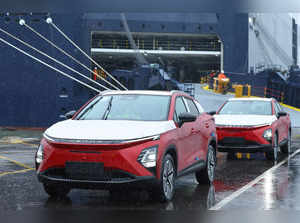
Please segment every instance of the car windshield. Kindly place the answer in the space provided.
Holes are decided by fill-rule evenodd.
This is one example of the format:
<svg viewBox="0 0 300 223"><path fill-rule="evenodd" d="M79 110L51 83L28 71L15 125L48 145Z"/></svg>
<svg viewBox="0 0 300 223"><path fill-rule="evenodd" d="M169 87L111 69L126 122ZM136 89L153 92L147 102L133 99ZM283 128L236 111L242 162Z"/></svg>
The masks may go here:
<svg viewBox="0 0 300 223"><path fill-rule="evenodd" d="M242 100L240 101L228 101L222 108L219 112L219 114L228 115L272 115L272 106L270 101L258 101L246 100Z"/></svg>
<svg viewBox="0 0 300 223"><path fill-rule="evenodd" d="M92 101L92 102L77 115L76 119L81 120L123 120L146 121L162 121L167 120L168 116L169 107L170 101L170 96L143 95L135 95L130 94L126 95L114 95L100 96Z"/></svg>

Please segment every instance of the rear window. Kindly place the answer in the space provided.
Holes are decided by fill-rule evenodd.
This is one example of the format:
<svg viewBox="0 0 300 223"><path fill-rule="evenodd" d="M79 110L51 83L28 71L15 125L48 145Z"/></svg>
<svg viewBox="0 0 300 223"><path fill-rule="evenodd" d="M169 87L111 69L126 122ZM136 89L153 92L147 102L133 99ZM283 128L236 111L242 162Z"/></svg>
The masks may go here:
<svg viewBox="0 0 300 223"><path fill-rule="evenodd" d="M219 112L219 114L227 115L272 115L272 105L270 101L262 101L246 100L242 100L240 101L228 101L222 108Z"/></svg>

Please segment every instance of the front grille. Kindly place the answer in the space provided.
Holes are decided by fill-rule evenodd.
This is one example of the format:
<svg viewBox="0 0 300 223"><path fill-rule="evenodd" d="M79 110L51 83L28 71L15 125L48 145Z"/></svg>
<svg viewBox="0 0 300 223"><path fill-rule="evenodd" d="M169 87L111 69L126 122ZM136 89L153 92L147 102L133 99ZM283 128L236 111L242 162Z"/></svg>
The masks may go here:
<svg viewBox="0 0 300 223"><path fill-rule="evenodd" d="M96 178L94 177L90 177L87 175L77 175L79 176L74 175L70 176L67 172L65 168L53 168L46 171L45 175L50 177L62 179L78 180L95 181L118 181L134 179L134 177L130 174L126 172L119 170L111 168L104 167L104 169L103 174L102 174Z"/></svg>
<svg viewBox="0 0 300 223"><path fill-rule="evenodd" d="M224 138L223 139L219 141L219 145L224 146L257 146L260 144L254 141L251 141L247 140L242 137L226 137Z"/></svg>

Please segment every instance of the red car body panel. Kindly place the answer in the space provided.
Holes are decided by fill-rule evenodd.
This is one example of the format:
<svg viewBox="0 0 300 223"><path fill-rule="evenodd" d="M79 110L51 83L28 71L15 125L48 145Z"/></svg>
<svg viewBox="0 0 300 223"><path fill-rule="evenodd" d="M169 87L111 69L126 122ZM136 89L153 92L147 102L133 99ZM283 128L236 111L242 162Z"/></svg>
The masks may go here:
<svg viewBox="0 0 300 223"><path fill-rule="evenodd" d="M177 173L182 171L200 161L206 161L208 145L212 139L217 145L216 132L213 116L204 113L200 114L195 122L185 123L180 129L177 124L175 129L166 132L160 135L160 139L156 140L149 140L132 143L100 145L63 143L52 142L43 137L41 143L44 148L44 159L37 169L38 174L42 174L52 168L65 168L66 162L95 162L104 164L104 169L117 170L123 171L137 177L155 177L157 180L161 178L162 161L168 149L172 149L176 152L177 158ZM140 154L143 149L158 145L155 174L141 164L138 160ZM168 116L168 120L173 120L175 103L176 97L180 96L195 100L185 93L173 93L171 100L170 107ZM94 101L90 99L89 103ZM89 104L87 103L83 108Z"/></svg>
<svg viewBox="0 0 300 223"><path fill-rule="evenodd" d="M228 152L232 151L236 152L250 152L267 151L272 150L274 135L273 133L272 143L270 142L263 137L264 131L268 129L272 129L272 132L278 134L278 141L279 145L283 143L287 140L288 134L291 127L290 115L288 113L286 116L282 116L278 118L270 125L255 127L236 127L216 126L217 131L218 141L221 144L223 139L228 138L233 138L237 139L241 138L250 143L252 142L258 145L240 145L237 140L235 144L231 146L232 150L228 146L224 146L220 144L218 145L219 151ZM276 103L275 99L271 99L272 107L272 115L276 115L275 104ZM217 113L218 114L223 107L227 103L225 102L220 108Z"/></svg>

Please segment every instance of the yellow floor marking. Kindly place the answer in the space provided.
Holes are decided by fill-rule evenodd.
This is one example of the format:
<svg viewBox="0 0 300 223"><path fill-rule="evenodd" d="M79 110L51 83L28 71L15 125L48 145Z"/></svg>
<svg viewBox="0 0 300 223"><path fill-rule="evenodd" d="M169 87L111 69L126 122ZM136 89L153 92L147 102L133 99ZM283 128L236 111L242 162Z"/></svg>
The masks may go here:
<svg viewBox="0 0 300 223"><path fill-rule="evenodd" d="M285 107L296 111L300 111L300 108L298 108L288 105L281 103L280 104Z"/></svg>
<svg viewBox="0 0 300 223"><path fill-rule="evenodd" d="M23 167L27 169L33 169L33 168L26 165L17 161L11 159L3 156L0 156L0 159L6 160L14 163L19 166Z"/></svg>
<svg viewBox="0 0 300 223"><path fill-rule="evenodd" d="M37 149L38 145L39 144L34 144L23 142L19 143L21 144L28 145L34 147L36 147Z"/></svg>
<svg viewBox="0 0 300 223"><path fill-rule="evenodd" d="M6 172L0 173L0 177L11 174L23 173L34 170L34 168L27 168L27 169L16 171Z"/></svg>

